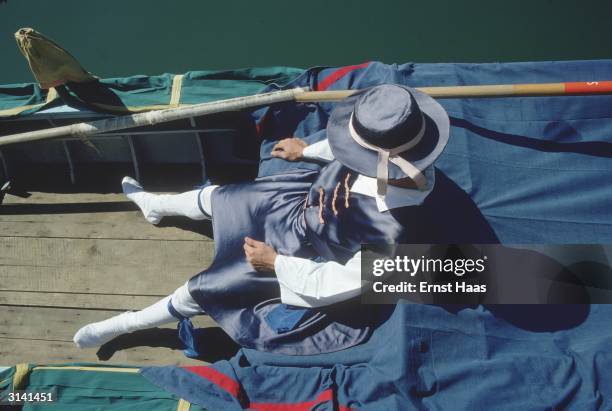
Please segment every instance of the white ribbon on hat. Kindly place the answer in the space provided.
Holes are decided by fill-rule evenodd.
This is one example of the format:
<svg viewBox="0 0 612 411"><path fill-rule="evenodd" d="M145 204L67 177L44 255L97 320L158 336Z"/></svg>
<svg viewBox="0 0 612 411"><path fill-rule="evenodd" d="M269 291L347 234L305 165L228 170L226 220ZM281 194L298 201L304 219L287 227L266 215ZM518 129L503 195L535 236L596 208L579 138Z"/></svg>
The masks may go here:
<svg viewBox="0 0 612 411"><path fill-rule="evenodd" d="M373 145L365 140L358 134L353 125L353 112L348 123L349 132L354 141L364 148L378 152L377 171L377 195L384 197L387 191L388 175L388 161L396 165L409 177L414 181L419 190L424 191L427 189L427 180L421 171L410 162L398 155L413 147L421 141L426 131L426 123L421 112L422 124L421 128L415 137L406 143L390 149L380 147Z"/></svg>

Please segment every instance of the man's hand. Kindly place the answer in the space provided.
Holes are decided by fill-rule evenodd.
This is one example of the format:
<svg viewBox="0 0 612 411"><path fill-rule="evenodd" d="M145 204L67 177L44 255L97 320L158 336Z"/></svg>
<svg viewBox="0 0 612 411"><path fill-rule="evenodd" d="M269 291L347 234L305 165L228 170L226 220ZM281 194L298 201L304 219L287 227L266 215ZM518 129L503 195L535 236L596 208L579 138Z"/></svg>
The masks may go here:
<svg viewBox="0 0 612 411"><path fill-rule="evenodd" d="M295 161L299 160L303 158L303 150L308 144L302 140L293 136L292 138L286 138L279 141L273 148L271 152L272 156L284 159L288 161Z"/></svg>
<svg viewBox="0 0 612 411"><path fill-rule="evenodd" d="M247 261L251 264L256 271L265 272L274 272L274 265L277 254L274 249L263 242L257 241L248 237L245 237L244 249Z"/></svg>

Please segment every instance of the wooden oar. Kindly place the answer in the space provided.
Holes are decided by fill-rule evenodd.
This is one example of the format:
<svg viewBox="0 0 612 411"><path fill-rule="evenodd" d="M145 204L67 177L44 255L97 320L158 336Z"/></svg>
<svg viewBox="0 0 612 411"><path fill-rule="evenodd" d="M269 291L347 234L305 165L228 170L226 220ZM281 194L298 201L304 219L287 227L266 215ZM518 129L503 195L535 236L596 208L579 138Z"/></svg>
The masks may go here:
<svg viewBox="0 0 612 411"><path fill-rule="evenodd" d="M192 105L120 116L40 130L9 135L0 136L0 146L33 141L54 139L71 136L85 139L89 136L106 132L151 125L223 112L236 111L273 104L281 102L294 101L297 94L303 93L306 89L300 88L293 89L285 90L209 102Z"/></svg>
<svg viewBox="0 0 612 411"><path fill-rule="evenodd" d="M482 85L431 87L417 87L417 89L435 98L472 98L495 97L532 96L588 95L593 94L612 94L612 81L594 81L589 82L546 83L526 84ZM311 91L299 94L295 99L299 102L309 102L340 101L358 90L339 90L337 91Z"/></svg>
<svg viewBox="0 0 612 411"><path fill-rule="evenodd" d="M0 146L12 144L74 136L82 138L100 133L150 125L227 111L234 111L288 101L311 102L340 101L358 90L322 91L308 91L302 88L292 89L187 106L114 117L106 119L4 136L0 136ZM459 98L537 96L612 94L612 81L553 83L529 84L431 87L422 87L417 89L436 98Z"/></svg>

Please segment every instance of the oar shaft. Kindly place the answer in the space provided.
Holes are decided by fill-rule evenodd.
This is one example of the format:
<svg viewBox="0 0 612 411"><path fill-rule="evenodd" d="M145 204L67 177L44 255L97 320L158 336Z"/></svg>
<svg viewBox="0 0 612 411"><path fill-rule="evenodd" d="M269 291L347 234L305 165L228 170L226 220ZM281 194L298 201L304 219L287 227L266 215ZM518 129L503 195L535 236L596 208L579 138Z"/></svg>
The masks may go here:
<svg viewBox="0 0 612 411"><path fill-rule="evenodd" d="M597 82L544 83L534 84L477 85L459 86L427 87L421 87L417 89L435 98L469 98L492 97L525 96L551 96L581 94L608 94L612 93L612 81L599 81ZM334 91L317 91L305 92L295 98L300 102L311 102L338 101L347 97L356 92L356 90L338 90Z"/></svg>
<svg viewBox="0 0 612 411"><path fill-rule="evenodd" d="M143 126L149 126L160 123L228 111L234 111L288 101L311 102L340 101L358 90L318 91L311 92L301 88L279 91L200 104L184 107L167 109L114 117L106 119L4 136L0 136L0 146L33 141L59 138L67 136L84 137L101 133ZM514 96L549 96L579 94L612 94L612 81L593 82L547 83L533 84L457 86L431 87L422 87L417 89L436 98L468 98Z"/></svg>
<svg viewBox="0 0 612 411"><path fill-rule="evenodd" d="M293 89L235 98L170 109L158 110L128 115L52 128L4 136L0 136L0 146L33 141L52 139L69 136L84 137L101 133L137 127L154 125L160 123L222 112L235 111L287 101L294 101L297 95L306 91L301 88Z"/></svg>

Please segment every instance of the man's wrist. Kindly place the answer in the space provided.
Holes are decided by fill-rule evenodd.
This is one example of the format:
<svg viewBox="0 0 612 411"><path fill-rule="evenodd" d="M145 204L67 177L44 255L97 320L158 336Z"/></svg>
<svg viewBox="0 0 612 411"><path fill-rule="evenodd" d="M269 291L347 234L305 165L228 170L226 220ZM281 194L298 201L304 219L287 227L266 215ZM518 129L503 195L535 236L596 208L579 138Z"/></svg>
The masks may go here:
<svg viewBox="0 0 612 411"><path fill-rule="evenodd" d="M313 157L312 154L308 148L312 146L307 144L302 148L301 157L304 158L308 158Z"/></svg>
<svg viewBox="0 0 612 411"><path fill-rule="evenodd" d="M272 264L274 267L275 271L277 271L278 267L281 263L280 264L281 256L277 253L276 253L273 259Z"/></svg>
<svg viewBox="0 0 612 411"><path fill-rule="evenodd" d="M281 273L283 272L286 265L286 257L282 255L277 253L274 259L274 271L277 273Z"/></svg>

